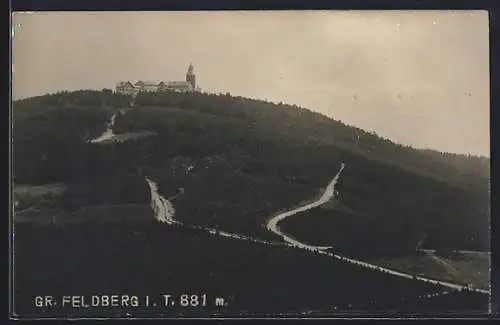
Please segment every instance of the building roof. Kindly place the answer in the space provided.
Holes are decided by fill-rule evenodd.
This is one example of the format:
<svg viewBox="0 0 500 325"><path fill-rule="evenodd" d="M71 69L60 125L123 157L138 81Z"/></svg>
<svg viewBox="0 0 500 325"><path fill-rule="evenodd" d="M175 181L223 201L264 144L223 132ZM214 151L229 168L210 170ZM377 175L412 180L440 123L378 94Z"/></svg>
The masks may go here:
<svg viewBox="0 0 500 325"><path fill-rule="evenodd" d="M129 81L121 81L117 83L117 87L123 87L128 86L128 85L133 87L132 83Z"/></svg>
<svg viewBox="0 0 500 325"><path fill-rule="evenodd" d="M168 81L167 84L168 87L191 87L191 83L190 83L186 81Z"/></svg>
<svg viewBox="0 0 500 325"><path fill-rule="evenodd" d="M158 86L158 83L157 82L149 81L143 81L142 84L144 86Z"/></svg>
<svg viewBox="0 0 500 325"><path fill-rule="evenodd" d="M192 86L189 82L185 81L163 81L158 84L159 87L172 88L191 88Z"/></svg>
<svg viewBox="0 0 500 325"><path fill-rule="evenodd" d="M187 81L182 80L178 81L160 81L162 82L146 81L140 80L134 83L133 83L129 81L122 81L117 83L117 87L121 88L123 87L130 86L136 88L141 88L145 86L163 87L170 88L193 88L191 83Z"/></svg>

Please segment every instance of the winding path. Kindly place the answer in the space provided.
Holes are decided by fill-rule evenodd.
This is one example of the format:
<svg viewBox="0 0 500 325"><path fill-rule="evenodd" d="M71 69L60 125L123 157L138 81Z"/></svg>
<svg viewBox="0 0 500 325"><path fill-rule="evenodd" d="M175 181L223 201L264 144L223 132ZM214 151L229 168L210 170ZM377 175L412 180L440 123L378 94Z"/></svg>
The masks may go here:
<svg viewBox="0 0 500 325"><path fill-rule="evenodd" d="M267 241L239 234L226 232L218 229L194 225L185 224L174 218L175 212L173 204L167 199L161 196L158 192L158 188L156 182L146 177L146 180L149 186L151 194L151 206L154 212L155 218L160 222L171 225L178 225L189 228L202 230L214 235L236 239L260 243L270 245L275 245L284 246L284 243Z"/></svg>
<svg viewBox="0 0 500 325"><path fill-rule="evenodd" d="M443 286L449 288L460 291L464 289L472 290L472 291L490 294L490 291L482 289L428 278L414 275L379 266L331 253L326 251L325 247L316 246L312 246L304 243L292 238L280 230L277 224L284 219L290 216L319 206L328 202L334 195L334 188L345 166L343 162L339 171L327 187L321 198L316 201L292 210L279 214L270 220L267 225L268 229L280 236L288 243L292 246L316 252L323 255L327 255L343 261L363 267L401 277L425 282Z"/></svg>
<svg viewBox="0 0 500 325"><path fill-rule="evenodd" d="M324 204L328 202L334 195L335 190L335 186L345 166L343 162L340 169L333 179L328 185L325 190L322 196L316 201L308 204L286 212L279 214L270 220L267 224L267 229L280 236L288 243L294 246L301 248L316 250L324 250L332 247L311 246L292 238L281 231L278 226L279 222L288 217L314 208Z"/></svg>
<svg viewBox="0 0 500 325"><path fill-rule="evenodd" d="M341 174L345 167L345 163L341 163L341 168L326 188L323 194L318 200L300 207L281 213L270 219L267 224L267 229L272 232L283 238L285 245L315 252L322 255L326 255L342 261L363 267L401 277L430 283L457 290L467 289L473 291L490 294L489 290L480 289L443 281L436 280L410 274L382 267L328 252L327 249L331 247L314 246L301 242L291 237L279 229L278 223L288 217L314 208L323 205L332 199L335 193L335 186ZM284 243L267 241L238 234L230 233L211 228L184 224L178 220L174 219L175 211L173 204L158 193L157 184L152 180L145 178L151 190L151 204L156 219L160 222L172 225L176 224L190 228L200 229L215 235L237 239L261 243L269 245L284 245ZM108 128L99 138L91 140L92 143L97 143L111 139L114 135L112 129L116 117L115 113L108 124Z"/></svg>
<svg viewBox="0 0 500 325"><path fill-rule="evenodd" d="M278 214L268 222L267 228L283 238L286 243L275 242L267 241L238 234L227 232L212 228L185 224L175 219L174 218L175 211L171 202L160 195L159 195L156 183L150 179L146 178L151 191L151 200L152 207L155 213L155 218L159 221L171 225L175 224L190 228L202 230L211 234L241 240L251 241L268 245L289 246L312 251L322 255L326 255L342 261L381 272L404 278L426 282L460 291L466 289L482 293L490 294L490 291L486 290L428 278L414 275L383 267L358 260L342 256L326 251L328 247L314 246L304 243L292 238L281 231L277 224L284 219L290 216L319 206L329 201L334 196L334 187L346 164L342 164L340 170L327 187L321 198L316 201L283 213Z"/></svg>

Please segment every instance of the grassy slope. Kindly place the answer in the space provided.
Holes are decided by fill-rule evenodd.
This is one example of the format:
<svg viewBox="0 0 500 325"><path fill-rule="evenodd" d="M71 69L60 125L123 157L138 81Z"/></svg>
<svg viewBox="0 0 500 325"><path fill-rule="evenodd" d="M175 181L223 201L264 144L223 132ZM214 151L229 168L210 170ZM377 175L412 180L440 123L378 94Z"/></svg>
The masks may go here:
<svg viewBox="0 0 500 325"><path fill-rule="evenodd" d="M92 222L100 225L113 227L117 225L129 223L139 225L154 222L153 213L149 204L136 204L102 205L89 205L70 210L62 209L47 209L17 213L13 217L15 224L26 224L50 226L53 225L59 225L80 224L88 222Z"/></svg>
<svg viewBox="0 0 500 325"><path fill-rule="evenodd" d="M153 296L162 294L205 293L211 298L217 295L225 298L228 303L227 308L208 307L194 310L174 308L170 310L150 309L148 313L157 314L163 312L173 316L182 312L197 315L212 315L217 312L230 316L244 316L247 312L263 316L270 312L287 312L297 316L301 311L314 310L325 316L343 312L380 312L393 310L399 312L437 312L473 310L484 313L487 306L487 296L464 293L458 296L451 295L422 310L421 306L430 303L416 296L443 291L433 285L400 278L364 269L305 251L280 247L274 247L211 236L202 232L152 224L133 225L115 224L109 227L88 222L83 224L39 228L35 225L25 224L16 226L16 244L18 256L16 260L16 304L19 312L37 313L29 297L42 293L54 295L128 294ZM103 309L70 309L53 312L95 315ZM108 308L110 314L129 312L133 315L140 313L142 308L120 310Z"/></svg>
<svg viewBox="0 0 500 325"><path fill-rule="evenodd" d="M13 193L14 207L16 212L27 209L34 209L44 207L49 207L55 204L56 206L58 200L67 187L64 183L54 183L50 184L32 186L28 185L22 185L14 186Z"/></svg>
<svg viewBox="0 0 500 325"><path fill-rule="evenodd" d="M374 259L370 259L369 262L408 272L415 274L425 275L434 278L465 285L472 284L486 290L490 289L490 257L486 253L478 254L456 254L453 256L443 256L437 255L441 262L425 254L419 253L412 254L406 254L402 256L396 256Z"/></svg>

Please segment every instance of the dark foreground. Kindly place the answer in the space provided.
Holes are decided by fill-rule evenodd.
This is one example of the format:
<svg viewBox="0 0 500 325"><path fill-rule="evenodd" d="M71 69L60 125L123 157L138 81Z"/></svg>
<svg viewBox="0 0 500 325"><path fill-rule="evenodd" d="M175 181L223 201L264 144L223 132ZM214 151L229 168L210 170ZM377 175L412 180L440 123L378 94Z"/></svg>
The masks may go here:
<svg viewBox="0 0 500 325"><path fill-rule="evenodd" d="M15 270L14 275L15 313L21 317L114 317L158 317L290 317L381 316L385 317L426 315L433 316L479 316L488 313L489 295L470 292L453 292L441 287L372 271L303 250L241 241L207 234L198 230L162 225L150 217L143 222L99 224L89 222L60 225L38 225L23 223L15 226ZM38 296L51 296L57 305L51 305ZM166 307L164 295L170 295Z"/></svg>

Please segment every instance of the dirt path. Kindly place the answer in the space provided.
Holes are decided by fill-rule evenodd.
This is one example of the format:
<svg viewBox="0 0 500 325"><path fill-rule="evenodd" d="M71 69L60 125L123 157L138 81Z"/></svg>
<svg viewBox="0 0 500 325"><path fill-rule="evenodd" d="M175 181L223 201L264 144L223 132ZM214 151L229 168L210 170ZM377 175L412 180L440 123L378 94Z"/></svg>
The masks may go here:
<svg viewBox="0 0 500 325"><path fill-rule="evenodd" d="M317 252L317 253L327 255L343 261L354 264L374 270L390 274L396 276L430 283L457 290L461 290L466 289L478 292L490 294L490 291L477 288L473 288L459 284L436 280L420 276L417 276L372 264L327 252L324 247L312 246L292 238L280 230L277 224L284 219L292 215L312 209L321 205L327 202L333 198L335 191L335 185L337 182L340 175L345 167L345 163L341 163L341 168L327 187L323 195L317 200L313 202L286 212L277 215L268 222L267 228L281 237L292 246ZM447 263L447 267L454 268ZM445 261L438 260L442 263Z"/></svg>
<svg viewBox="0 0 500 325"><path fill-rule="evenodd" d="M312 246L294 239L280 230L278 226L279 222L288 217L311 209L322 205L330 201L335 195L335 186L346 164L342 163L339 171L328 185L323 194L318 200L300 207L281 213L270 219L266 228L284 239L286 245L316 252L323 255L327 255L345 262L354 264L374 270L405 278L427 282L457 290L467 289L475 291L489 294L490 291L476 288L472 288L457 284L427 278L413 275L386 268L327 252L328 247ZM237 239L261 243L269 245L283 245L283 243L272 242L237 234L224 232L216 229L198 226L186 225L179 221L174 219L175 211L173 204L158 193L157 184L146 177L151 193L151 205L157 220L163 223L171 225L175 224L191 228L201 229L215 235ZM112 128L116 117L115 113L108 124L108 129L98 138L91 141L93 143L98 143L113 138Z"/></svg>
<svg viewBox="0 0 500 325"><path fill-rule="evenodd" d="M99 143L108 140L112 139L115 135L113 132L113 128L114 126L117 113L116 113L114 114L113 114L109 122L108 122L106 131L100 136L97 138L90 141L92 143Z"/></svg>
<svg viewBox="0 0 500 325"><path fill-rule="evenodd" d="M285 241L293 246L308 249L314 249L325 250L331 247L324 247L314 246L308 245L297 240L289 236L282 232L278 226L278 223L288 217L314 208L326 203L331 200L335 193L335 185L337 182L340 175L345 167L343 162L339 171L328 185L322 196L317 200L313 202L289 211L284 212L276 216L270 220L267 225L267 229L272 232L282 237Z"/></svg>

